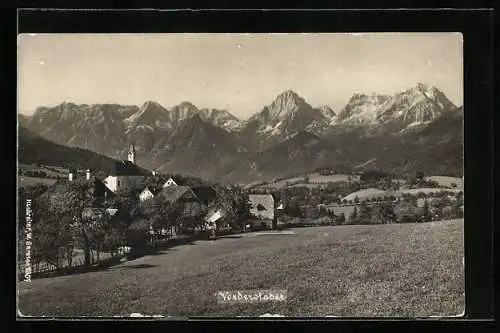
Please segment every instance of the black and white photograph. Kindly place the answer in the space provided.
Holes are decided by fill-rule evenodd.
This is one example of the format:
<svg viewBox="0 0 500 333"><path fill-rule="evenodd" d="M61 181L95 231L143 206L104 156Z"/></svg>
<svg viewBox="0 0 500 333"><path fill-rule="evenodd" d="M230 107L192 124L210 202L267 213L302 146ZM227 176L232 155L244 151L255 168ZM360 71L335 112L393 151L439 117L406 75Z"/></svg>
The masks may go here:
<svg viewBox="0 0 500 333"><path fill-rule="evenodd" d="M439 318L465 315L463 37L459 32L409 32L343 33L49 33L18 34L17 42L17 312L19 317L66 318L173 318L212 317Z"/></svg>

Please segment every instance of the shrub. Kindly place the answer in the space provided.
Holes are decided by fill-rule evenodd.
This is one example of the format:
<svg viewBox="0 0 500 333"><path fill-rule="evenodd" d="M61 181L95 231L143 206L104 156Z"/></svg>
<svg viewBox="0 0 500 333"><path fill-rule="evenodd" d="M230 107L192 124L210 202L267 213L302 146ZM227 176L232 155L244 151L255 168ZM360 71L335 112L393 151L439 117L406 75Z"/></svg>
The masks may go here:
<svg viewBox="0 0 500 333"><path fill-rule="evenodd" d="M412 223L416 221L416 217L412 215L403 215L400 219L400 223Z"/></svg>

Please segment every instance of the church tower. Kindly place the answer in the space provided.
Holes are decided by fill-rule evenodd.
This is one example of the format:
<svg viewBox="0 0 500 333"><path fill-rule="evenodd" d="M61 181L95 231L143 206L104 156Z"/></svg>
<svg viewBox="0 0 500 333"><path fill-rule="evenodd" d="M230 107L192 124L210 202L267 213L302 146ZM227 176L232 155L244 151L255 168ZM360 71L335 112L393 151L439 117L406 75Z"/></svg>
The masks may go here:
<svg viewBox="0 0 500 333"><path fill-rule="evenodd" d="M132 162L130 163L135 163L135 155L136 153L134 144L132 143L129 148L128 157L128 161Z"/></svg>

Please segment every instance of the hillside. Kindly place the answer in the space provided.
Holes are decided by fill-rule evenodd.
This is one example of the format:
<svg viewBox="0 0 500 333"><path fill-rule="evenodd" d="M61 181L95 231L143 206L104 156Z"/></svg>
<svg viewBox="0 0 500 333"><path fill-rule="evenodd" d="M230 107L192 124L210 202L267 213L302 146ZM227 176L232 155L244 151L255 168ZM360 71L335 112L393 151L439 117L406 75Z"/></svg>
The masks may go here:
<svg viewBox="0 0 500 333"><path fill-rule="evenodd" d="M24 164L35 164L37 163L67 168L87 169L98 170L107 173L111 172L116 160L84 149L67 147L44 139L24 127L20 126L19 131L18 162Z"/></svg>
<svg viewBox="0 0 500 333"><path fill-rule="evenodd" d="M292 135L282 142L262 152L255 153L247 158L237 162L222 170L220 174L221 180L227 182L234 182L243 181L248 182L256 180L270 180L274 178L286 175L309 171L312 169L330 165L333 161L338 159L341 155L336 151L326 142L319 137L303 130Z"/></svg>
<svg viewBox="0 0 500 333"><path fill-rule="evenodd" d="M331 226L292 229L285 233L248 233L220 238L213 242L197 241L112 267L106 270L73 276L64 276L21 282L19 286L19 309L24 315L41 316L130 316L133 312L149 316L159 314L166 316L261 316L268 313L292 317L316 316L383 317L408 317L453 316L463 313L465 306L465 289L463 260L464 246L463 219L425 223ZM257 289L287 290L288 298L286 302L255 302L243 304L219 304L212 295L223 290L253 290Z"/></svg>
<svg viewBox="0 0 500 333"><path fill-rule="evenodd" d="M204 121L199 114L194 114L192 117L184 120L167 136L154 145L150 153L141 160L144 165L153 167L157 166L158 171L163 172L168 172L183 173L205 178L213 179L216 172L224 165L232 162L245 154L247 150L245 146L239 143L235 136L221 128Z"/></svg>

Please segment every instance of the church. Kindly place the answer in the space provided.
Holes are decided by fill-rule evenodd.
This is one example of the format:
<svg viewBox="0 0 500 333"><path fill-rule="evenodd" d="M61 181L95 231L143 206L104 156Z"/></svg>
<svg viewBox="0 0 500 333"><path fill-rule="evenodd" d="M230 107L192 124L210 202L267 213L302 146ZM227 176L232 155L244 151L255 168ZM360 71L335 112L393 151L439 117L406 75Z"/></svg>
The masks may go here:
<svg viewBox="0 0 500 333"><path fill-rule="evenodd" d="M108 177L105 178L104 182L111 191L115 193L123 189L139 189L144 186L145 183L149 174L143 171L135 164L136 152L134 144L132 143L129 148L127 160L116 162L113 170Z"/></svg>

